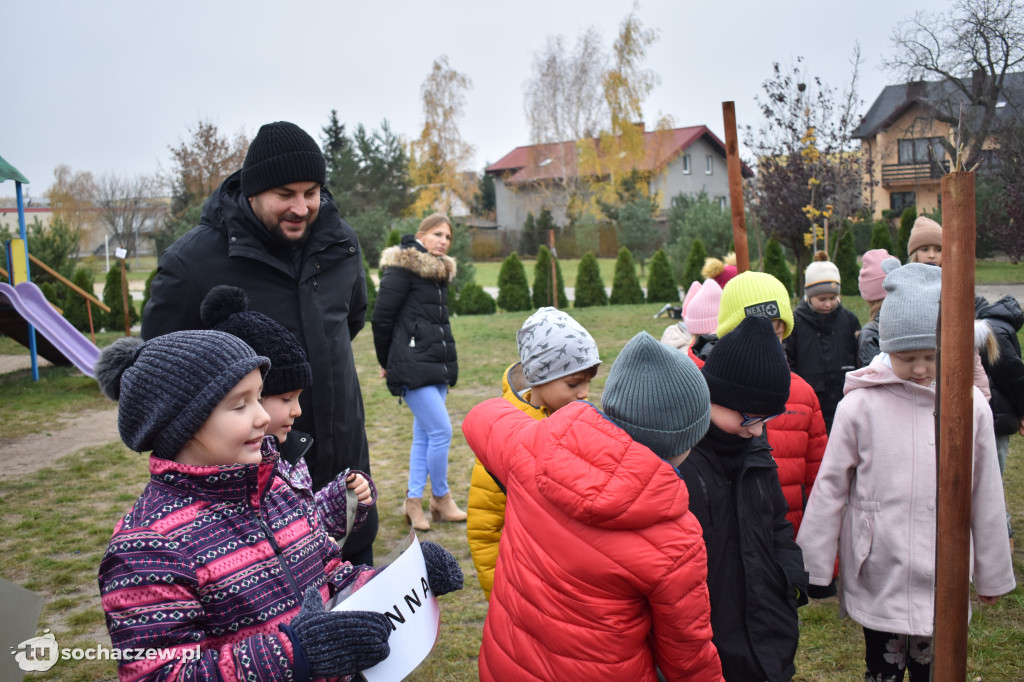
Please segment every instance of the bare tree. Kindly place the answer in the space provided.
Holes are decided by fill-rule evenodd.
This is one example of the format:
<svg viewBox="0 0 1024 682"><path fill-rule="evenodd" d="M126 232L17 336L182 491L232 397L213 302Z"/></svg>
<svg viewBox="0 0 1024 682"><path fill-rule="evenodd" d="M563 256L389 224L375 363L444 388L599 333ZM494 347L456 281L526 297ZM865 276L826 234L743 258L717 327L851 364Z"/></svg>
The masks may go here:
<svg viewBox="0 0 1024 682"><path fill-rule="evenodd" d="M897 53L883 64L908 81L935 79L941 80L927 91L934 118L960 130L960 139L967 153L966 166L971 168L979 158L984 144L994 130L998 108L1009 94L1005 87L1007 76L1024 67L1024 0L959 0L945 13L918 12L913 18L901 21L893 31L892 41ZM952 140L943 139L943 144L951 159L957 157Z"/></svg>
<svg viewBox="0 0 1024 682"><path fill-rule="evenodd" d="M172 158L172 169L165 181L169 186L173 200L172 212L177 216L193 205L201 204L232 173L241 168L249 143L247 136L240 130L231 140L221 134L216 125L208 120L201 119L188 129L188 139L169 146Z"/></svg>
<svg viewBox="0 0 1024 682"><path fill-rule="evenodd" d="M147 233L155 226L166 211L166 207L158 200L157 191L160 183L147 176L121 176L111 172L100 177L97 183L96 204L100 210L100 219L113 243L127 250L129 256L136 255L138 246L137 240L141 233Z"/></svg>
<svg viewBox="0 0 1024 682"><path fill-rule="evenodd" d="M844 219L852 215L861 202L862 180L862 156L856 152L852 134L857 118L856 112L862 105L856 89L861 61L858 45L851 60L853 70L849 84L839 97L831 86L805 73L802 58L798 57L794 66L786 71L777 63L773 65L773 76L762 84L763 95L756 98L764 120L756 131L750 126L745 127L745 141L757 159L758 174L753 189L751 208L767 236L773 237L794 251L798 273L810 262L812 246L825 217L836 227L842 227Z"/></svg>
<svg viewBox="0 0 1024 682"><path fill-rule="evenodd" d="M77 230L87 230L95 218L94 203L97 190L96 183L90 171L75 171L67 164L60 164L54 170L54 182L45 192L55 216L60 218L71 228Z"/></svg>
<svg viewBox="0 0 1024 682"><path fill-rule="evenodd" d="M603 127L607 127L607 107L601 82L610 61L597 28L590 27L578 35L573 51L568 51L566 38L562 36L548 36L545 47L533 56L533 76L526 84L524 106L533 144L561 142L596 136Z"/></svg>

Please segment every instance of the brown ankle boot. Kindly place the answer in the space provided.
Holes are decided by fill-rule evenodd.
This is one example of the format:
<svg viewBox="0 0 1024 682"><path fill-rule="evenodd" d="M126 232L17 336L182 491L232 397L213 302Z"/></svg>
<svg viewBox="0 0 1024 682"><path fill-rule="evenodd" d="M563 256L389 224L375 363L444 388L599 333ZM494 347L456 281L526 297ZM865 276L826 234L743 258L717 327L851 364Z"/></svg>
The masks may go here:
<svg viewBox="0 0 1024 682"><path fill-rule="evenodd" d="M467 520L467 513L459 509L452 498L450 491L441 497L431 495L430 506L431 515L433 521L456 522L462 522Z"/></svg>
<svg viewBox="0 0 1024 682"><path fill-rule="evenodd" d="M426 531L430 530L430 524L423 513L422 504L422 498L406 497L404 503L405 520L409 524L416 530L421 531Z"/></svg>

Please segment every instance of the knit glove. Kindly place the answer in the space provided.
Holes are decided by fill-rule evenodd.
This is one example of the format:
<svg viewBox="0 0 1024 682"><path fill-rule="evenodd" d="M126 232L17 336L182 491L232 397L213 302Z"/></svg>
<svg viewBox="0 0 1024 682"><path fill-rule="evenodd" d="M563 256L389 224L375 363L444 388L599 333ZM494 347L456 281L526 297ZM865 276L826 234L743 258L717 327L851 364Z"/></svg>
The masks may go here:
<svg viewBox="0 0 1024 682"><path fill-rule="evenodd" d="M386 616L380 613L367 611L325 611L318 589L310 587L305 594L301 610L288 626L281 626L295 644L296 638L302 651L295 654L297 669L301 667L300 660L303 653L313 677L340 677L353 674L371 667L385 659L391 653L388 641L392 629Z"/></svg>
<svg viewBox="0 0 1024 682"><path fill-rule="evenodd" d="M807 592L807 596L813 599L824 599L837 595L837 588L836 579L833 579L828 586L808 585Z"/></svg>
<svg viewBox="0 0 1024 682"><path fill-rule="evenodd" d="M431 591L437 596L463 589L463 572L457 560L449 552L439 545L430 541L426 541L421 544L421 549L427 570L427 576Z"/></svg>

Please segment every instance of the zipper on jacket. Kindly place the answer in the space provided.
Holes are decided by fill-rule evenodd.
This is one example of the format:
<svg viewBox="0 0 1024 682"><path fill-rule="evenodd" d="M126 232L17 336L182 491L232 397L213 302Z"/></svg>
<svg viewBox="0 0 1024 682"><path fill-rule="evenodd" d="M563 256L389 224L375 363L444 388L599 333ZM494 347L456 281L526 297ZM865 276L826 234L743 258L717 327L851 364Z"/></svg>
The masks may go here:
<svg viewBox="0 0 1024 682"><path fill-rule="evenodd" d="M275 537L272 531L267 524L264 517L262 507L262 496L261 496L257 513L260 525L266 538L274 551L279 564L289 584L297 598L301 606L303 595L293 574L285 561L282 550ZM272 484L272 481L267 483L267 491ZM279 473L275 471L274 476L279 476Z"/></svg>
<svg viewBox="0 0 1024 682"><path fill-rule="evenodd" d="M445 379L449 378L447 358L447 343L445 337L443 324L439 325L439 329L442 346L442 363L441 361ZM444 308L442 288L440 284L436 285L439 301L439 319L443 319Z"/></svg>
<svg viewBox="0 0 1024 682"><path fill-rule="evenodd" d="M301 604L303 596L298 584L286 562L283 553L274 536L273 533L262 517L260 517L260 524L266 536L274 551L278 561L286 578Z"/></svg>

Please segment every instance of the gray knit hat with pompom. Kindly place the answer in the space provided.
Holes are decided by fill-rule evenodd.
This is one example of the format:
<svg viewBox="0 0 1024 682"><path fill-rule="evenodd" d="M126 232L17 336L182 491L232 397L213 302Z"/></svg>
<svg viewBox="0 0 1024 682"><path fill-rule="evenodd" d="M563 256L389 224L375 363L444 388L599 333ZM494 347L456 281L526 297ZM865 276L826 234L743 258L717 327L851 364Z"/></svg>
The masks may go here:
<svg viewBox="0 0 1024 682"><path fill-rule="evenodd" d="M237 336L217 331L189 330L176 332L145 341L132 337L120 339L102 351L95 367L96 378L105 396L118 402L118 427L121 438L128 447L138 452L152 451L154 455L166 459L173 459L204 423L222 399L252 370L259 368L264 375L271 365L269 359L258 355Z"/></svg>
<svg viewBox="0 0 1024 682"><path fill-rule="evenodd" d="M606 416L635 440L649 448L663 460L687 452L706 434L710 421L710 401L708 388L699 370L688 356L660 343L646 332L640 332L628 342L613 364L602 394L602 409Z"/></svg>

